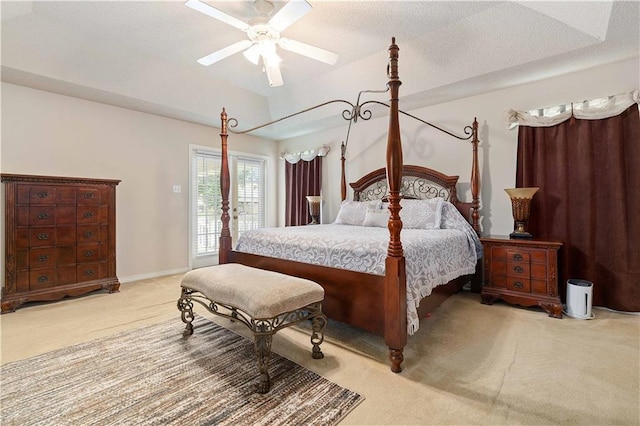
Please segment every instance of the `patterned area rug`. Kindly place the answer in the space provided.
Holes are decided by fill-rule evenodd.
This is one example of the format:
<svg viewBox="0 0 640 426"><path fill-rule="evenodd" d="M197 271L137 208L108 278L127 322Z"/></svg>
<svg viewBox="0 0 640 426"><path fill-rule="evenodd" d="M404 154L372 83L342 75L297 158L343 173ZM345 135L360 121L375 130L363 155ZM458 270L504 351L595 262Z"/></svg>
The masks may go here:
<svg viewBox="0 0 640 426"><path fill-rule="evenodd" d="M194 322L195 333L187 339L182 338L183 323L178 319L55 351L1 366L1 411L0 422L4 425L140 425L144 424L217 425L335 425L364 398L273 352L268 367L272 383L270 392L265 395L255 393L257 370L253 342L199 316Z"/></svg>

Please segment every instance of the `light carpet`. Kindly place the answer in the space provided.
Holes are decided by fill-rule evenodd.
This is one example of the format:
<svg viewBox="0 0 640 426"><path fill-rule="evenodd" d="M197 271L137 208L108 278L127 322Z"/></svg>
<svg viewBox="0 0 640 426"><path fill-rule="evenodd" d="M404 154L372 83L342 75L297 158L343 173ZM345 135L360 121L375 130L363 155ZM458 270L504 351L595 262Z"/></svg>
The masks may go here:
<svg viewBox="0 0 640 426"><path fill-rule="evenodd" d="M201 317L196 317L194 334L186 339L181 336L185 325L179 320L173 320L58 350L1 366L1 421L3 425L35 425L54 424L93 425L114 424L249 425L334 425L364 398L277 354L272 353L269 368L272 385L267 395L255 394L257 371L253 342Z"/></svg>

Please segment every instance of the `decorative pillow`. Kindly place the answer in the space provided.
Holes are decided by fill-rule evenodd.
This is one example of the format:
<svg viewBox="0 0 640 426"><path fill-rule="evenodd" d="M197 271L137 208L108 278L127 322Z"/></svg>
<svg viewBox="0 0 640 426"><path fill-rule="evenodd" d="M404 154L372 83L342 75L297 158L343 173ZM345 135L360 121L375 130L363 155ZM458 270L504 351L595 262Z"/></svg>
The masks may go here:
<svg viewBox="0 0 640 426"><path fill-rule="evenodd" d="M363 226L372 227L387 227L390 215L390 211L386 208L382 208L382 204L379 207L371 206L366 210Z"/></svg>
<svg viewBox="0 0 640 426"><path fill-rule="evenodd" d="M403 228L412 229L440 229L441 215L443 199L438 197L427 199L402 199L400 203L402 208L400 214L403 224Z"/></svg>
<svg viewBox="0 0 640 426"><path fill-rule="evenodd" d="M338 224L362 226L363 225L368 207L372 207L374 209L380 209L381 204L382 204L380 200L369 201L365 202L353 201L344 200L341 204L338 214L334 223Z"/></svg>

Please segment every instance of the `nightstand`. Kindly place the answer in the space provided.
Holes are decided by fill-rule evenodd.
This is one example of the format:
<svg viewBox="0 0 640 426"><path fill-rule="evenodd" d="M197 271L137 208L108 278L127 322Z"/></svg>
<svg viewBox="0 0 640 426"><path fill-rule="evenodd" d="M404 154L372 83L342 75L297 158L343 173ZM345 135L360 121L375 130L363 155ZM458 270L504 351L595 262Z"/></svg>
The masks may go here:
<svg viewBox="0 0 640 426"><path fill-rule="evenodd" d="M539 306L547 312L549 316L556 318L562 318L562 303L559 295L558 276L558 255L563 244L559 242L537 240L533 239L511 239L507 236L490 236L481 238L484 250L484 280L481 295L482 303L490 305L498 299L523 306Z"/></svg>

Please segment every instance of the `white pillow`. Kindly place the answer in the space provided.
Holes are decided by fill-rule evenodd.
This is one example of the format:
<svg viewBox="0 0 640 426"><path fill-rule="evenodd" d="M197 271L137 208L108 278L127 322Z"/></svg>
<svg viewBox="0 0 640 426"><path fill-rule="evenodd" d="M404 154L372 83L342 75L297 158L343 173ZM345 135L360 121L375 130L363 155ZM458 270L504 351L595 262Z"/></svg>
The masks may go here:
<svg viewBox="0 0 640 426"><path fill-rule="evenodd" d="M443 199L439 197L421 200L415 199L401 199L400 203L402 208L400 214L403 224L403 228L412 229L440 229L441 215Z"/></svg>
<svg viewBox="0 0 640 426"><path fill-rule="evenodd" d="M334 223L338 224L362 226L364 222L368 206L376 209L380 209L382 203L380 200L366 201L367 202L352 201L344 200L341 204L338 214Z"/></svg>
<svg viewBox="0 0 640 426"><path fill-rule="evenodd" d="M364 221L363 226L372 227L387 227L390 215L390 211L386 208L381 208L382 206L378 207L380 208L370 207L366 210L365 218Z"/></svg>

